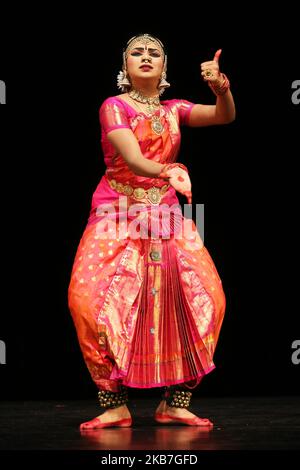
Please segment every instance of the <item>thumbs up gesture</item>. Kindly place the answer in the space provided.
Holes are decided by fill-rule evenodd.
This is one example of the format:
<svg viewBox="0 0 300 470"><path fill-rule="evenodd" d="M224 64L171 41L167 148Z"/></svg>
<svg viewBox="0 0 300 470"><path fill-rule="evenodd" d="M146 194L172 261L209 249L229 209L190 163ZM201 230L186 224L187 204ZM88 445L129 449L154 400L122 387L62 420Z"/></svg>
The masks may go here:
<svg viewBox="0 0 300 470"><path fill-rule="evenodd" d="M203 78L204 81L209 82L216 85L222 80L222 76L220 72L219 65L219 60L222 50L220 49L218 50L217 50L212 61L208 61L201 63L201 74Z"/></svg>

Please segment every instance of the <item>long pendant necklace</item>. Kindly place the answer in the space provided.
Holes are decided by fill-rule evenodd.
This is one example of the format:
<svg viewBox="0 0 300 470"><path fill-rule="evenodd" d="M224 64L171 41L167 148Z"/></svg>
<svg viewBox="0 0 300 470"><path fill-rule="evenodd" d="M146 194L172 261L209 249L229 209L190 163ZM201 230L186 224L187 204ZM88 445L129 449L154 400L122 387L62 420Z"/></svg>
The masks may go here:
<svg viewBox="0 0 300 470"><path fill-rule="evenodd" d="M145 114L149 117L151 117L151 128L154 133L158 135L162 134L164 130L164 127L161 121L161 107L159 99L159 95L152 98L144 96L139 91L132 89L128 94L136 103L137 101L137 106L142 110L138 103L147 104L147 108L148 114ZM159 109L159 117L156 113L158 107Z"/></svg>

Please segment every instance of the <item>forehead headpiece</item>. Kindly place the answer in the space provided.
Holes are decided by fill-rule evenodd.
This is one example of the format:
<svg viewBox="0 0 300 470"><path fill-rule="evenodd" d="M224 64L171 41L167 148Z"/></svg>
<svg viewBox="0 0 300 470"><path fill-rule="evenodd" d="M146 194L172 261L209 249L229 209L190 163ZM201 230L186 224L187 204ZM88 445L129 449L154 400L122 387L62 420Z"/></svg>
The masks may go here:
<svg viewBox="0 0 300 470"><path fill-rule="evenodd" d="M133 37L128 41L125 49L123 53L123 60L125 59L126 60L128 56L130 50L134 48L136 44L141 42L142 43L146 45L150 43L154 43L162 55L165 60L165 54L164 47L162 43L159 39L152 36L148 34L141 34L143 35L138 35Z"/></svg>

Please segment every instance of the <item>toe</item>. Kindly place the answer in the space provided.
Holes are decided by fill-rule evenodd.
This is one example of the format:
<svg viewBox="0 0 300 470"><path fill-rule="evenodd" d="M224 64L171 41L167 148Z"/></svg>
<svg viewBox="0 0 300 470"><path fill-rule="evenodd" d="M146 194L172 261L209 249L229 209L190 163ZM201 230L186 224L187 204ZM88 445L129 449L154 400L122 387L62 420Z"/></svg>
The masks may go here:
<svg viewBox="0 0 300 470"><path fill-rule="evenodd" d="M94 429L98 424L99 426L100 420L97 418L95 418L87 422L82 423L80 426L80 430Z"/></svg>
<svg viewBox="0 0 300 470"><path fill-rule="evenodd" d="M200 426L212 426L213 424L209 419L205 418L197 418L196 420L196 424Z"/></svg>
<svg viewBox="0 0 300 470"><path fill-rule="evenodd" d="M82 423L80 426L80 430L90 429L88 428L90 427L88 423L89 422L84 422L86 423Z"/></svg>

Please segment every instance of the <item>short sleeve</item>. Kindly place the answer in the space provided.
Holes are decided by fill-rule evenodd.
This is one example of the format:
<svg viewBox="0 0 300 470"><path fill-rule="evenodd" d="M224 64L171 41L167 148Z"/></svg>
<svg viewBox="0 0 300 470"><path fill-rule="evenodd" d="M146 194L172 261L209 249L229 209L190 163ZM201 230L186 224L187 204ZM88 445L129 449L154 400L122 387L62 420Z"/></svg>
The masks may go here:
<svg viewBox="0 0 300 470"><path fill-rule="evenodd" d="M192 109L195 104L191 102L186 100L180 99L181 100L177 100L178 113L179 117L179 121L180 125L184 125L188 127L190 114Z"/></svg>
<svg viewBox="0 0 300 470"><path fill-rule="evenodd" d="M107 98L102 104L99 110L99 116L100 124L102 129L106 134L111 131L115 129L122 128L130 128L130 126L127 113L125 108L120 101L112 97L113 98Z"/></svg>

